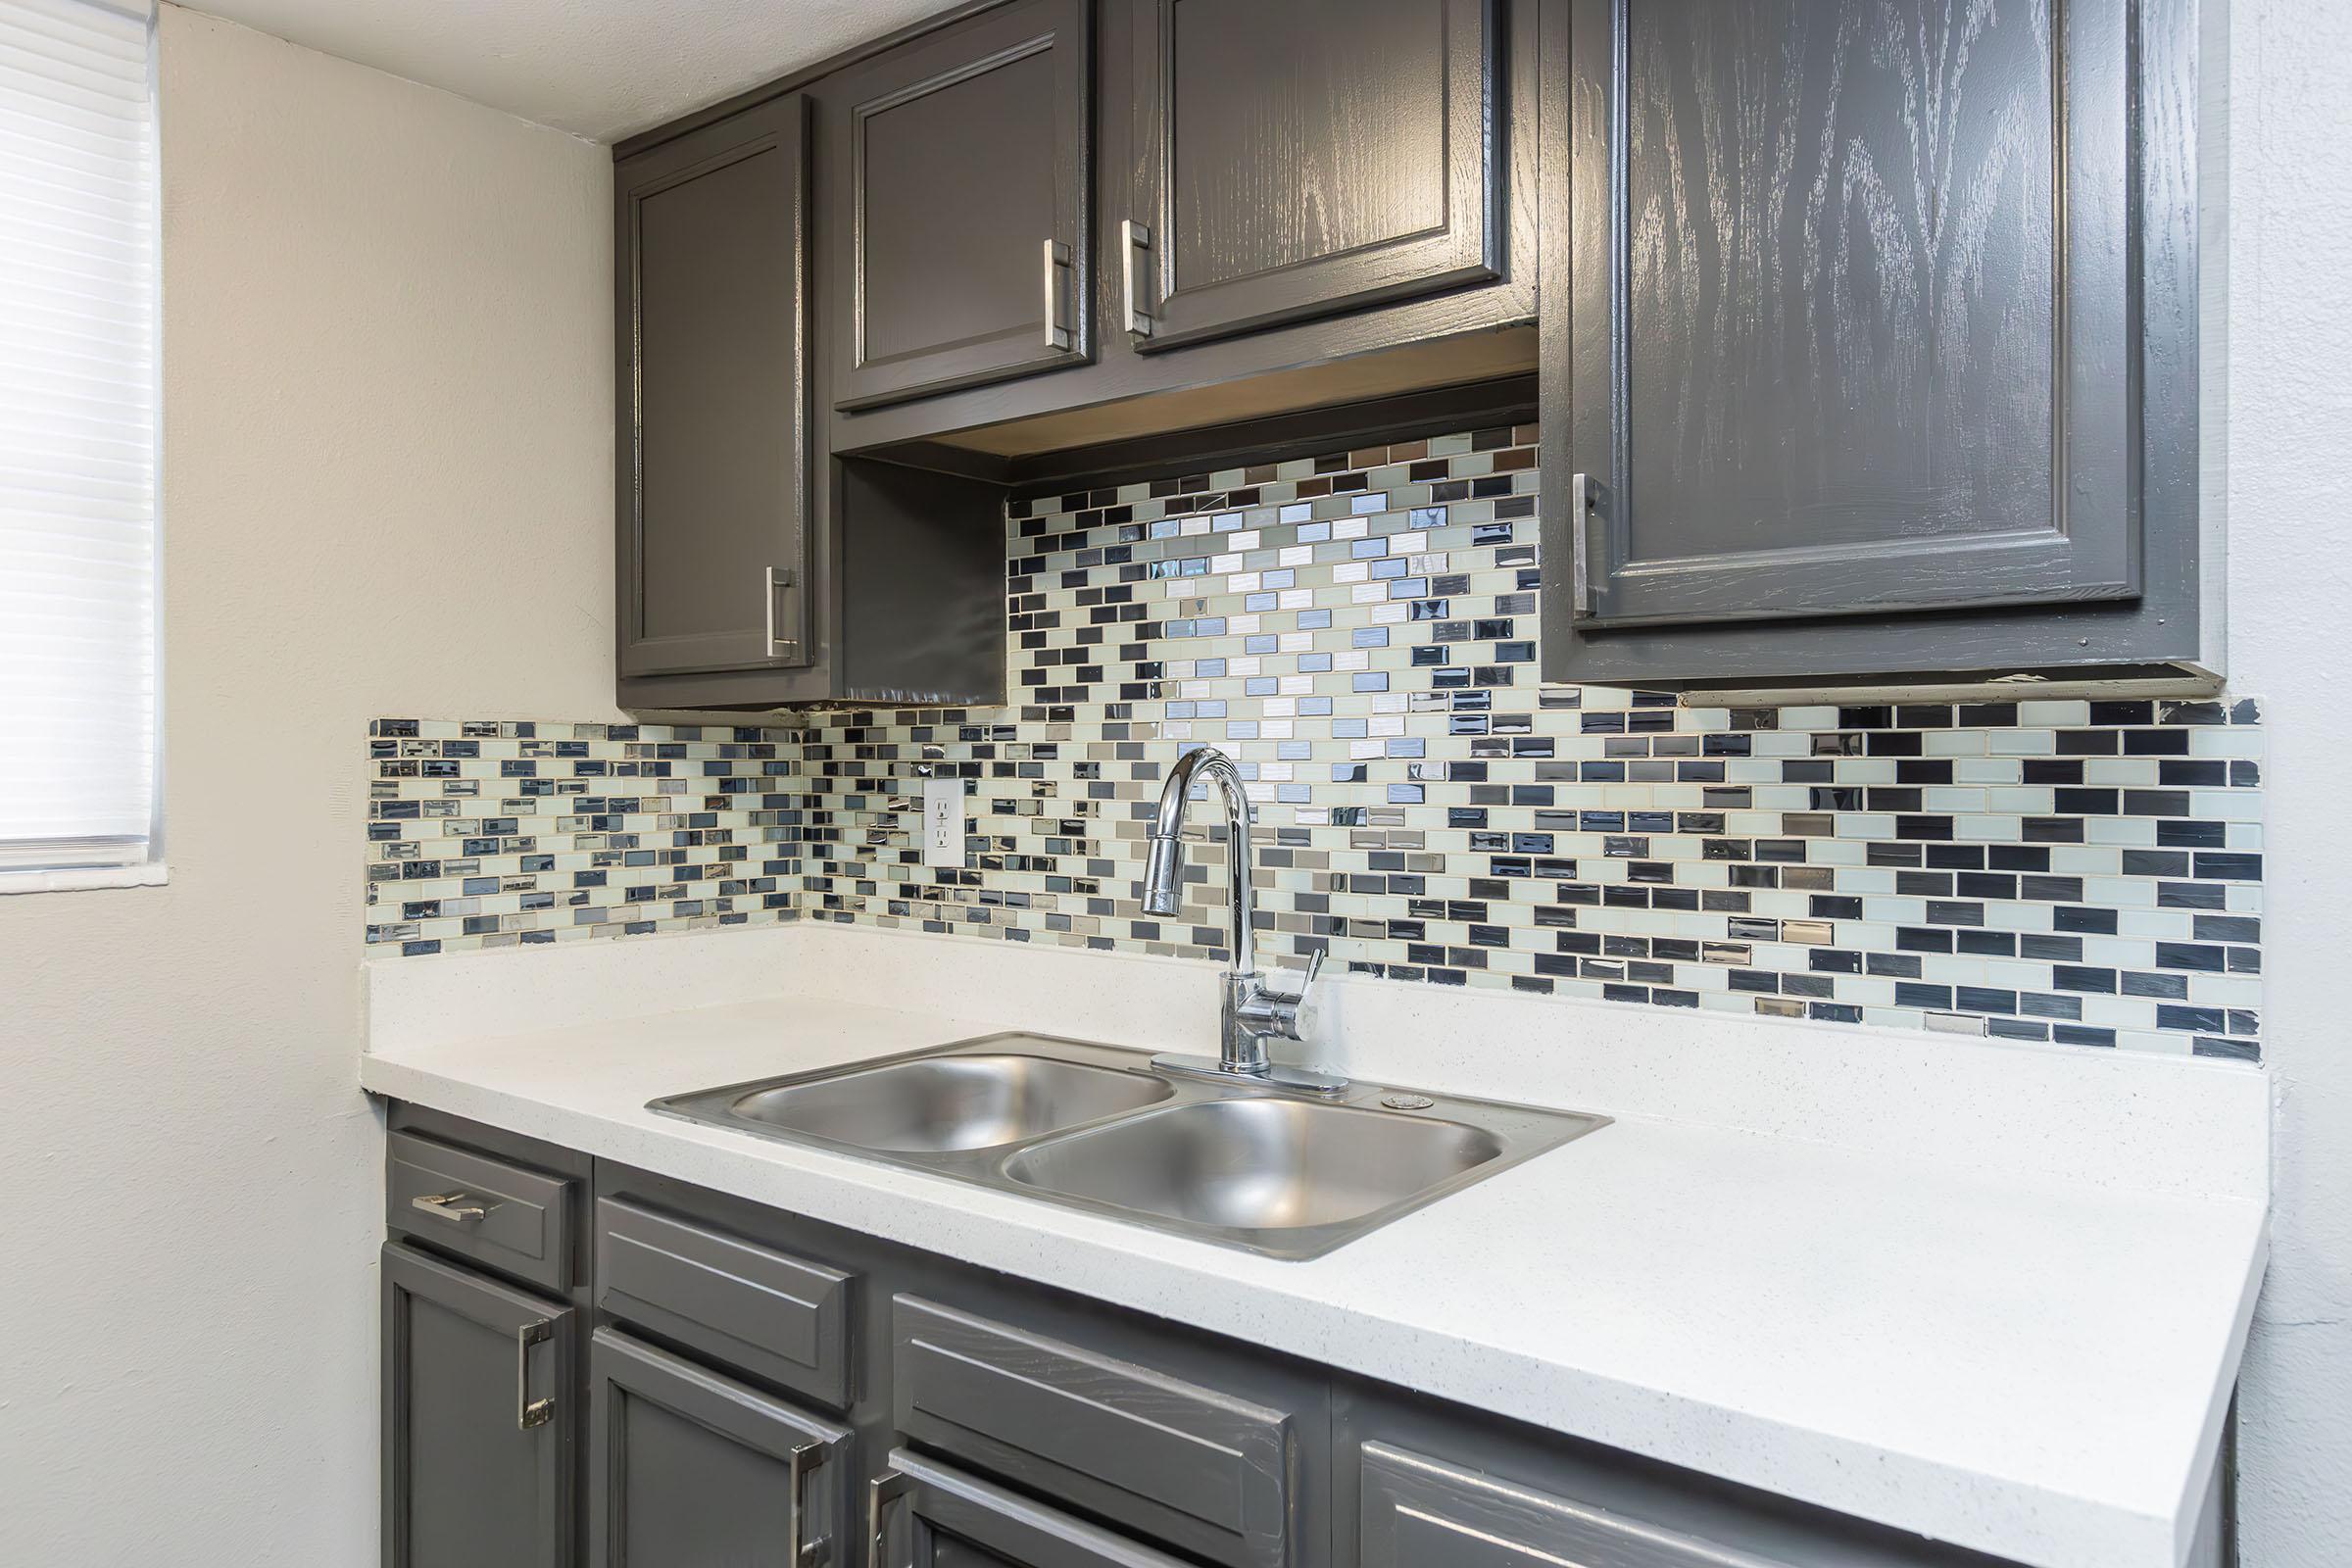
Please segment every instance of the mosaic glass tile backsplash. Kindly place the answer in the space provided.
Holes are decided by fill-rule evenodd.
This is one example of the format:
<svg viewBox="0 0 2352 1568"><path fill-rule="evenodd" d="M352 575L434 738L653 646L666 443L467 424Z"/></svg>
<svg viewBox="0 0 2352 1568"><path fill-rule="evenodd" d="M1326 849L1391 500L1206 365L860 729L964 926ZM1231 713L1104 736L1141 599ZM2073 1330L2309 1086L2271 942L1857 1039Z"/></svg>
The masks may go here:
<svg viewBox="0 0 2352 1568"><path fill-rule="evenodd" d="M1188 744L1216 744L1241 761L1258 812L1261 956L1292 965L1326 944L1330 962L1399 979L2247 1058L2257 1055L2261 877L2258 711L2250 701L2042 700L1679 707L1669 695L1538 684L1535 431L1518 426L1014 504L1007 518L1012 707L817 711L748 729L384 719L372 726L368 942L402 954L788 918L847 920L1012 940L1222 957L1221 846L1199 848L1183 918L1152 919L1139 906L1144 836L1164 768ZM971 820L965 866L924 869L913 828L924 774L963 778Z"/></svg>

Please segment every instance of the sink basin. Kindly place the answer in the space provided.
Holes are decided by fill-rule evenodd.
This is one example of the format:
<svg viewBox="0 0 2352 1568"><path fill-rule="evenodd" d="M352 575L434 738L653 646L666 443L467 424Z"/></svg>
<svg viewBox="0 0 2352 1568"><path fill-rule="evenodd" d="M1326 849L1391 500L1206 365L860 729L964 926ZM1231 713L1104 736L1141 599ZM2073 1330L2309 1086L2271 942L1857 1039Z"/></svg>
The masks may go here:
<svg viewBox="0 0 2352 1568"><path fill-rule="evenodd" d="M710 1126L802 1144L1280 1258L1313 1258L1419 1207L1606 1125L1605 1117L1353 1084L1342 1099L1307 1099L1253 1080L1225 1081L1158 1070L1147 1054L1095 1043L1010 1031L882 1059L696 1091L650 1102L650 1110Z"/></svg>
<svg viewBox="0 0 2352 1568"><path fill-rule="evenodd" d="M734 1117L867 1150L903 1152L980 1150L1017 1143L1163 1102L1175 1093L1167 1081L1114 1068L1008 1053L908 1060L743 1094L729 1107Z"/></svg>
<svg viewBox="0 0 2352 1568"><path fill-rule="evenodd" d="M1031 1147L1005 1161L1004 1175L1023 1184L1188 1224L1237 1231L1289 1231L1352 1222L1412 1200L1500 1156L1505 1145L1492 1133L1456 1122L1289 1099L1263 1098L1204 1102L1169 1108Z"/></svg>

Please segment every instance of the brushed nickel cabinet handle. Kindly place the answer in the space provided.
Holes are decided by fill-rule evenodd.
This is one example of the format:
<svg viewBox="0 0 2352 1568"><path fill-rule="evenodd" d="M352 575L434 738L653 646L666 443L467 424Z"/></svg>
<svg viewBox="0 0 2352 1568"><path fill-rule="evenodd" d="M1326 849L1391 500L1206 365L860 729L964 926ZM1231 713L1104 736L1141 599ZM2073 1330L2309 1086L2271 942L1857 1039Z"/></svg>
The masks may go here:
<svg viewBox="0 0 2352 1568"><path fill-rule="evenodd" d="M909 1487L906 1477L901 1472L889 1469L869 1482L867 1517L867 1530L871 1552L869 1568L888 1568L886 1529L888 1521L887 1510L891 1504L906 1494Z"/></svg>
<svg viewBox="0 0 2352 1568"><path fill-rule="evenodd" d="M1071 347L1072 339L1067 313L1065 280L1072 268L1072 251L1069 245L1048 237L1043 244L1043 266L1046 344L1051 349L1065 350Z"/></svg>
<svg viewBox="0 0 2352 1568"><path fill-rule="evenodd" d="M1131 219L1122 221L1122 264L1124 279L1124 322L1126 330L1136 338L1148 338L1152 334L1154 323L1149 305L1144 303L1143 296L1150 281L1151 229ZM1139 284L1139 268L1144 275Z"/></svg>
<svg viewBox="0 0 2352 1568"><path fill-rule="evenodd" d="M779 602L792 594L799 578L793 567L771 565L764 569L765 643L770 658L790 658L799 655L801 643L797 612L797 595L793 600L796 612L792 617L793 627L789 634L780 633Z"/></svg>
<svg viewBox="0 0 2352 1568"><path fill-rule="evenodd" d="M488 1210L478 1202L468 1202L469 1194L462 1191L438 1195L419 1195L412 1198L411 1204L414 1209L440 1217L462 1225L479 1222Z"/></svg>
<svg viewBox="0 0 2352 1568"><path fill-rule="evenodd" d="M555 1404L553 1396L534 1400L529 1397L529 1352L532 1346L549 1341L552 1337L553 1321L544 1319L521 1327L516 1331L517 1407L517 1428L526 1432L546 1425L552 1420Z"/></svg>
<svg viewBox="0 0 2352 1568"><path fill-rule="evenodd" d="M794 1568L822 1568L829 1558L831 1542L827 1536L805 1538L804 1525L807 1508L807 1480L809 1472L825 1463L828 1451L823 1444L812 1441L794 1445L788 1452L787 1504L789 1518L784 1560Z"/></svg>
<svg viewBox="0 0 2352 1568"><path fill-rule="evenodd" d="M1593 509L1592 487L1588 473L1576 472L1570 478L1572 611L1577 617L1591 617L1593 612L1593 594L1589 535Z"/></svg>

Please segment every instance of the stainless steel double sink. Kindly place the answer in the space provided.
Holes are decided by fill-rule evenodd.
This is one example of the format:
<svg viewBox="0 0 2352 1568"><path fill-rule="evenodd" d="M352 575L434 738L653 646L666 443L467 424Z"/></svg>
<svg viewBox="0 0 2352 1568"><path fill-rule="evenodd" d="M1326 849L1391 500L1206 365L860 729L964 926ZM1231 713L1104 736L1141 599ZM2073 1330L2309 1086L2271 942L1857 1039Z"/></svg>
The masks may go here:
<svg viewBox="0 0 2352 1568"><path fill-rule="evenodd" d="M1607 1118L1358 1084L1333 1100L1156 1072L1140 1052L1024 1033L1005 1033L831 1069L714 1088L653 1101L652 1111L952 1177L1280 1258L1315 1257L1418 1207L1605 1125Z"/></svg>

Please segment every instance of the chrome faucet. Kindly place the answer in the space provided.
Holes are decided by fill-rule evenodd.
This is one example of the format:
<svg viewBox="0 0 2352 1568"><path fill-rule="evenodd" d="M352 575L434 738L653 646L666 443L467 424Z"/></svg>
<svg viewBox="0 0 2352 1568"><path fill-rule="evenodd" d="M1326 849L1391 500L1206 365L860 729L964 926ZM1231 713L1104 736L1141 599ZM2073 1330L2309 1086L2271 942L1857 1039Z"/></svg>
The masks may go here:
<svg viewBox="0 0 2352 1568"><path fill-rule="evenodd" d="M1251 810L1240 772L1232 758L1211 747L1188 750L1172 768L1162 790L1149 843L1142 906L1151 915L1173 916L1180 910L1185 855L1181 835L1194 778L1204 777L1218 787L1224 802L1229 844L1230 969L1225 980L1219 1055L1161 1054L1152 1058L1154 1068L1220 1079L1241 1080L1298 1092L1335 1096L1349 1086L1346 1078L1274 1063L1267 1049L1270 1039L1301 1040L1298 1019L1322 964L1323 952L1315 952L1297 993L1269 985L1256 971L1253 930Z"/></svg>

